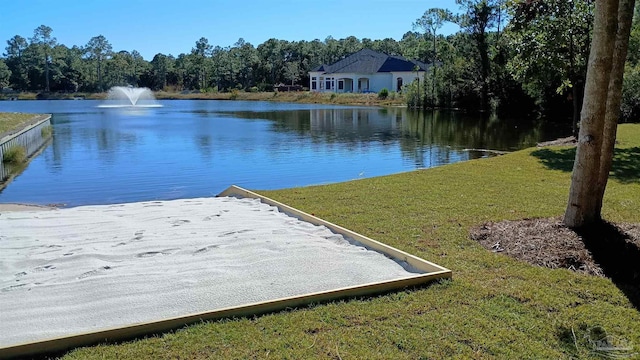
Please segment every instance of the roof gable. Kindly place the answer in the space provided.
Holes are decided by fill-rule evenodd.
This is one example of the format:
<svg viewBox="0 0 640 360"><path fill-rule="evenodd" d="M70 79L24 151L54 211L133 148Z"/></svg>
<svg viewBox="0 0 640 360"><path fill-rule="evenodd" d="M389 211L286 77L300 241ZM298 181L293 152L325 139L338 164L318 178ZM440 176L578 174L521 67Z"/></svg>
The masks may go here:
<svg viewBox="0 0 640 360"><path fill-rule="evenodd" d="M363 49L331 65L323 65L313 71L323 71L328 74L335 73L365 73L369 74L381 72L408 71L415 71L416 65L419 71L426 71L428 67L427 64L417 61L408 60L401 56L390 56L386 54L367 49Z"/></svg>

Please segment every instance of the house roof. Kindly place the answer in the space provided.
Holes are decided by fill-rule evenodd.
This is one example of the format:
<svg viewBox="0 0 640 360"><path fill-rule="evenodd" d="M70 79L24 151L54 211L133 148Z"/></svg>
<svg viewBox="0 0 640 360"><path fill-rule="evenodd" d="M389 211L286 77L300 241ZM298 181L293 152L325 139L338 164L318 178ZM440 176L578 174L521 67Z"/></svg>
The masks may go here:
<svg viewBox="0 0 640 360"><path fill-rule="evenodd" d="M369 74L381 72L410 71L414 71L416 65L420 71L427 71L429 65L416 60L409 60L401 56L393 56L367 49L363 49L333 64L329 65L324 64L313 70L315 72L323 72L327 74L334 73L367 73Z"/></svg>

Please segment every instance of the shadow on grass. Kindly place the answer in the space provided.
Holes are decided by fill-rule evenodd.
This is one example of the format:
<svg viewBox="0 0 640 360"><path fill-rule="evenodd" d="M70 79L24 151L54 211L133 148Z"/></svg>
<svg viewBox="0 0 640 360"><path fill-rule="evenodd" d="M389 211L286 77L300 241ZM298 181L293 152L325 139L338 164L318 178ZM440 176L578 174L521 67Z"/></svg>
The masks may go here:
<svg viewBox="0 0 640 360"><path fill-rule="evenodd" d="M640 244L633 242L631 236L618 228L613 224L606 222L602 222L597 224L583 227L579 229L575 229L576 233L581 236L586 247L592 255L594 260L599 263L606 277L610 278L615 285L623 292L637 310L640 311Z"/></svg>
<svg viewBox="0 0 640 360"><path fill-rule="evenodd" d="M615 149L614 154L612 169L610 177L625 183L640 183L640 147L632 147L634 148ZM554 149L544 148L532 152L531 154L536 157L549 169L570 172L572 171L576 152L576 148Z"/></svg>
<svg viewBox="0 0 640 360"><path fill-rule="evenodd" d="M633 344L622 336L609 335L606 329L600 326L589 327L583 323L575 327L560 326L556 331L556 335L560 343L566 354L573 358L625 359L636 359L638 354L634 350Z"/></svg>
<svg viewBox="0 0 640 360"><path fill-rule="evenodd" d="M599 263L604 273L626 296L635 308L640 312L640 241L634 242L629 235L613 224L606 222L601 223L575 230L591 253L595 261ZM597 326L588 328L583 322L575 328L562 326L556 330L556 335L565 352L573 358L593 357L602 358L636 358L637 354L634 349L624 337L609 336L604 328Z"/></svg>

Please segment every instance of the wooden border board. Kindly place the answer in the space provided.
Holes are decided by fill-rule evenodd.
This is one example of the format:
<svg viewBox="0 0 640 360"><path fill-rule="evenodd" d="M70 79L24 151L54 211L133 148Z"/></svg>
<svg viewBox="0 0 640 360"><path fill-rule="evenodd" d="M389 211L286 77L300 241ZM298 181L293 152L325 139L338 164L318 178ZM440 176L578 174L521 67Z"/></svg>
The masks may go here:
<svg viewBox="0 0 640 360"><path fill-rule="evenodd" d="M384 244L266 197L236 186L232 186L216 196L221 197L225 196L260 199L264 203L275 206L281 211L289 215L313 224L326 226L334 232L356 241L368 248L384 254L397 261L403 261L423 273L400 279L365 284L260 302L174 317L156 321L148 322L55 338L34 342L24 343L0 348L0 359L58 352L82 346L124 340L151 334L156 334L180 328L190 324L225 318L243 317L275 312L290 308L294 308L314 303L322 303L343 298L368 296L420 285L439 279L452 277L452 271L445 268Z"/></svg>
<svg viewBox="0 0 640 360"><path fill-rule="evenodd" d="M384 254L397 261L404 261L416 269L432 275L443 272L448 274L447 278L451 278L451 271L436 264L427 261L367 237L299 210L248 190L233 185L221 193L217 196L232 196L244 198L252 198L259 199L264 203L277 207L280 211L304 221L317 225L325 226L334 232L356 241L368 248Z"/></svg>

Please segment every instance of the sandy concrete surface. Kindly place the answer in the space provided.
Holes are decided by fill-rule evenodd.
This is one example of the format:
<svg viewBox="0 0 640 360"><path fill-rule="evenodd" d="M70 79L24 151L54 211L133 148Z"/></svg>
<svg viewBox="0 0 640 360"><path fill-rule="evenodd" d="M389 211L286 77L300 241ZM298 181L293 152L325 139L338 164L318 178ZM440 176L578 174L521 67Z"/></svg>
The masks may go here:
<svg viewBox="0 0 640 360"><path fill-rule="evenodd" d="M19 206L4 206L0 212L0 347L161 319L245 304L381 281L405 278L416 275L382 254L351 243L323 226L316 226L289 216L258 200L223 197L76 207L47 211ZM6 208L25 211L6 212Z"/></svg>

